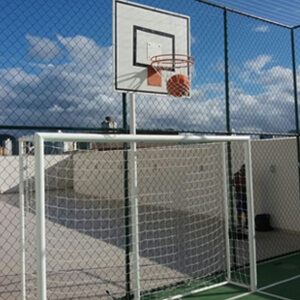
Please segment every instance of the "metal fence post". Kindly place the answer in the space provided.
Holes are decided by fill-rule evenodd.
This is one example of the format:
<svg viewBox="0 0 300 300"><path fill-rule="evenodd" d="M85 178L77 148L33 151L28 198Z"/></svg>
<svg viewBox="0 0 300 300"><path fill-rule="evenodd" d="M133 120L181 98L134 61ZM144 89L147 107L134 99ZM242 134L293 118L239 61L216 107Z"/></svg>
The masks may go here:
<svg viewBox="0 0 300 300"><path fill-rule="evenodd" d="M224 31L224 57L225 79L225 94L226 116L226 130L228 135L232 134L231 130L230 113L230 98L229 91L230 93L229 80L229 71L228 48L228 28L227 9L225 8L223 9ZM231 143L229 141L227 144L228 166L229 185L230 201L231 226L230 230L233 237L232 241L233 257L233 266L236 266L236 246L235 242L236 238L235 222L234 215L235 209L233 193L233 189L231 181L232 179L232 167L231 163L232 159Z"/></svg>
<svg viewBox="0 0 300 300"><path fill-rule="evenodd" d="M298 101L297 82L296 60L295 48L294 29L295 28L291 28L291 40L292 60L293 80L294 94L295 114L295 126L296 130L297 148L298 168L299 187L300 189L300 154L299 135L299 120Z"/></svg>

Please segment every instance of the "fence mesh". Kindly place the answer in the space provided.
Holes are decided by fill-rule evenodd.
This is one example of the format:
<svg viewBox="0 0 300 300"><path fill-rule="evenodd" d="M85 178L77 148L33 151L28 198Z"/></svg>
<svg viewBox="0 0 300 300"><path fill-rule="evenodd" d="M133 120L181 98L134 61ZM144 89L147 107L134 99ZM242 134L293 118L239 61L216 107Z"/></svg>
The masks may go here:
<svg viewBox="0 0 300 300"><path fill-rule="evenodd" d="M144 133L173 133L250 134L253 139L253 155L255 214L269 214L273 231L258 233L257 256L259 261L300 250L298 245L299 225L299 131L299 69L300 29L276 24L195 0L185 1L184 6L180 0L154 2L149 0L138 0L137 3L190 16L191 28L191 53L196 60L195 75L192 82L192 95L190 99L173 98L140 94L136 96L137 131ZM114 92L112 82L113 67L112 48L112 0L76 2L39 2L31 0L24 2L7 2L0 11L0 63L0 143L0 208L1 220L0 299L17 299L21 296L19 199L18 190L19 179L18 162L18 137L31 135L37 131L125 132L129 130L129 112L127 95ZM78 148L86 148L85 144L79 144ZM106 120L107 115L111 117L111 121ZM276 235L279 231L283 236Z"/></svg>

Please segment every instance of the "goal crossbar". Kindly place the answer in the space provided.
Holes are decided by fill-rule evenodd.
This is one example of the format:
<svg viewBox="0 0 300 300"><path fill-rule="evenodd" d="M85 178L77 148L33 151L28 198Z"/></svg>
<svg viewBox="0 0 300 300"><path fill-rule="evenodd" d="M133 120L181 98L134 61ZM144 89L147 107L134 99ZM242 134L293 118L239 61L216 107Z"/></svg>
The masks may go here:
<svg viewBox="0 0 300 300"><path fill-rule="evenodd" d="M147 143L152 142L159 142L163 143L167 142L174 143L197 143L220 142L235 142L233 141L245 142L250 141L250 136L215 136L205 135L201 136L189 135L160 135L122 134L95 134L61 133L36 133L35 136L44 140L45 141L63 141L84 142L88 141L93 142L121 143L139 142L143 142Z"/></svg>

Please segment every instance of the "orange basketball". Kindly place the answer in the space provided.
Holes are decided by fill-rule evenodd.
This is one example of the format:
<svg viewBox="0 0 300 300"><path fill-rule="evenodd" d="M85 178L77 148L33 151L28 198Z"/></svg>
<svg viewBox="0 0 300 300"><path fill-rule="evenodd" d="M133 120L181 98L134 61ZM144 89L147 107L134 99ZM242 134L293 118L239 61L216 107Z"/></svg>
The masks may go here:
<svg viewBox="0 0 300 300"><path fill-rule="evenodd" d="M169 94L175 97L179 97L186 96L189 94L190 88L190 82L187 76L180 74L174 74L167 82L167 90Z"/></svg>

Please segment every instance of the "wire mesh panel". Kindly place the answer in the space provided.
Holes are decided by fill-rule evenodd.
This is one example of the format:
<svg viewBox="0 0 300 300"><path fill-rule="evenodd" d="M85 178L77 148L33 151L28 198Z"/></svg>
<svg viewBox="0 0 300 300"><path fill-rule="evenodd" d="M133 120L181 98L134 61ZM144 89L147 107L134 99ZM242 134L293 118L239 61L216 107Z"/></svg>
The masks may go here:
<svg viewBox="0 0 300 300"><path fill-rule="evenodd" d="M258 20L234 13L228 13L228 38L229 68L231 84L230 91L231 127L237 132L250 132L254 134L258 132L288 133L295 130L295 114L290 112L294 111L294 94L289 91L293 91L293 75L291 55L292 55L290 33L290 29L280 26L276 26L260 20Z"/></svg>
<svg viewBox="0 0 300 300"><path fill-rule="evenodd" d="M299 190L298 175L299 169L297 159L297 138L279 138L273 139L257 140L252 142L253 164L253 180L255 204L255 213L258 219L262 216L268 216L269 220L269 226L265 226L260 228L258 223L256 235L257 256L258 262L273 257L277 257L286 254L292 253L299 250L300 236L299 231L300 225L299 210Z"/></svg>
<svg viewBox="0 0 300 300"><path fill-rule="evenodd" d="M18 299L27 292L27 299L36 297L37 264L36 231L39 227L36 220L34 147L29 140L21 147L23 160L19 173L18 137L31 135L38 131L77 130L88 132L128 132L128 111L126 95L117 94L113 89L113 0L63 1L27 1L5 1L0 10L1 43L0 96L0 246L0 298L6 300ZM192 77L190 98L140 94L136 96L137 128L141 133L184 132L223 134L251 134L253 151L253 188L256 219L267 218L269 226L267 231L256 230L257 260L261 261L300 251L299 190L299 70L300 28L272 22L200 0L176 1L133 0L138 5L154 6L157 10L188 17L190 26L190 53L195 59L195 70ZM45 205L47 216L47 236L49 272L47 276L49 287L48 296L64 299L105 297L106 293L101 282L107 277L114 287L106 286L113 297L130 296L133 290L132 223L129 200L130 170L130 152L123 150L123 144L112 146L103 160L111 163L111 167L103 162L106 171L96 163L84 172L87 152L92 158L86 164L96 162L102 145L93 145L94 152L86 146L91 144L78 142L76 152L73 143L63 146L57 142L46 146L45 164L48 192ZM139 198L144 200L139 207L141 223L140 242L142 295L160 295L162 285L171 290L177 286L184 287L193 277L216 271L215 260L198 253L198 245L221 233L217 231L204 232L203 224L210 225L211 219L201 220L197 211L200 207L197 199L206 199L202 192L203 176L216 174L200 166L201 172L188 159L183 161L200 177L194 180L194 176L176 165L175 153L184 153L169 147L170 159L174 161L174 166L167 165L157 156L153 162L139 153L149 164L138 170L141 183ZM226 150L228 180L227 185L232 238L231 263L239 269L241 253L235 249L245 243L239 230L234 234L238 221L235 194L236 188L231 184L242 163L238 158L242 149L232 143ZM84 251L91 257L107 257L106 262L85 263ZM156 19L156 33L165 32L170 23ZM174 233L178 228L183 246L164 246L170 242L178 244ZM114 247L120 258L115 265L108 250ZM169 279L165 272L160 272L159 264L174 273L174 280ZM143 32L136 28L137 37L149 37L148 25ZM130 12L124 17L130 22L133 16L143 19L141 15ZM180 255L175 253L184 253L185 263L176 261ZM129 65L134 63L132 55L124 56ZM153 176L168 170L165 178ZM148 48L151 55L159 41ZM212 195L219 196L218 189L212 188ZM24 185L19 196L18 188L19 182ZM176 206L172 199L174 194L178 195ZM72 252L72 263L65 258ZM168 258L164 256L166 252L174 253ZM167 208L170 203L175 205L175 209ZM204 261L195 263L193 257ZM164 185L168 192L160 192ZM242 231L245 224L242 213ZM153 191L148 192L153 181Z"/></svg>
<svg viewBox="0 0 300 300"><path fill-rule="evenodd" d="M27 214L25 218L25 271L24 290L27 294L24 299L44 299L101 299L110 296L116 298L130 296L152 298L169 297L192 293L230 283L237 284L251 289L255 288L255 247L253 237L253 214L249 208L249 230L237 226L236 213L233 205L231 165L247 164L248 199L252 198L251 188L252 184L249 152L242 146L248 141L240 137L235 155L230 157L231 150L226 144L213 137L208 144L202 137L160 136L126 136L70 135L58 134L42 135L46 138L39 144L35 139L35 174L24 177L24 201ZM124 146L121 142L133 142L138 139L136 152ZM75 142L86 143L86 150L75 150ZM33 157L29 155L24 161L26 171L28 162L33 166ZM72 138L72 150L64 151ZM134 156L137 162L137 170L132 169ZM132 184L137 179L137 187L132 190ZM138 225L133 221L138 217ZM136 207L134 197L138 202Z"/></svg>
<svg viewBox="0 0 300 300"><path fill-rule="evenodd" d="M226 131L225 81L224 70L224 41L223 18L223 10L197 1L191 1L188 6L182 6L181 1L172 1L172 7L165 2L161 2L156 4L158 8L178 13L189 14L191 22L191 55L195 56L195 62L194 75L191 84L191 97L189 100L182 98L178 98L143 95L144 94L137 95L137 115L138 125L140 129L155 129L159 128L164 130L197 131L201 128L201 132L222 132ZM140 1L146 4L153 5L153 3L146 1ZM163 22L161 27L164 28Z"/></svg>

